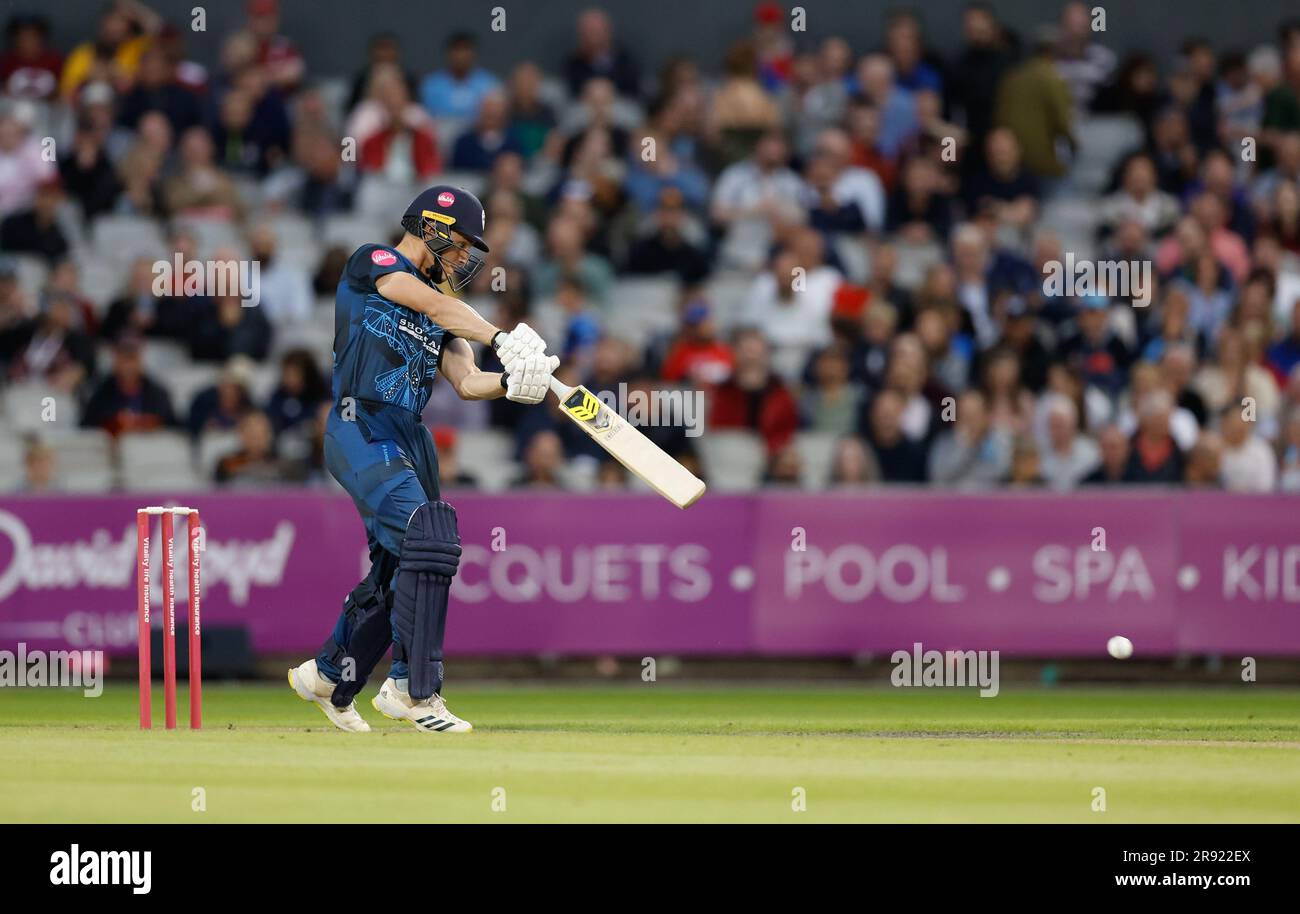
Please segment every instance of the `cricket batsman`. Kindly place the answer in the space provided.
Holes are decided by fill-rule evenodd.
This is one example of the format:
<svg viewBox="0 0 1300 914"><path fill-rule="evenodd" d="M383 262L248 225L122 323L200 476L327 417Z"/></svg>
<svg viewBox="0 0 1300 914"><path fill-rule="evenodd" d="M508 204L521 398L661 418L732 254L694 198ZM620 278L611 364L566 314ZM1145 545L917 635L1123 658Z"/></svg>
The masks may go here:
<svg viewBox="0 0 1300 914"><path fill-rule="evenodd" d="M506 398L535 405L545 398L558 358L546 355L546 344L526 323L503 332L458 298L483 265L485 214L479 199L464 189L440 184L423 191L408 207L400 223L405 233L398 245L364 244L351 255L336 291L332 405L323 448L328 469L353 499L367 532L371 568L345 600L340 616L317 656L288 671L289 683L302 699L316 703L337 728L360 733L371 729L356 711L354 699L391 645L391 670L372 705L381 713L429 733L469 732L473 726L452 713L442 698L444 633L450 588L461 551L455 510L440 498L437 456L431 435L420 418L440 373L463 400ZM503 373L485 373L476 366L469 341L492 345L505 369Z"/></svg>

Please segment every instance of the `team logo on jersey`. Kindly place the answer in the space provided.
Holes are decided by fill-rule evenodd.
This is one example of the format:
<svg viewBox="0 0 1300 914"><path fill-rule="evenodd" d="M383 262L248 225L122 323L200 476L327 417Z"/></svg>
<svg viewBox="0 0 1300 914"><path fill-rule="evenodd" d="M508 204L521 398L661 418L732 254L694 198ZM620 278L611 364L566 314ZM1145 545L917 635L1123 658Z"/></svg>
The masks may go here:
<svg viewBox="0 0 1300 914"><path fill-rule="evenodd" d="M371 255L371 259L374 264L381 266L389 266L394 264L398 261L396 257L392 252L382 249L375 249Z"/></svg>
<svg viewBox="0 0 1300 914"><path fill-rule="evenodd" d="M454 194L448 191L444 191L437 196L437 203L443 207L447 207L451 205L455 202L455 198Z"/></svg>

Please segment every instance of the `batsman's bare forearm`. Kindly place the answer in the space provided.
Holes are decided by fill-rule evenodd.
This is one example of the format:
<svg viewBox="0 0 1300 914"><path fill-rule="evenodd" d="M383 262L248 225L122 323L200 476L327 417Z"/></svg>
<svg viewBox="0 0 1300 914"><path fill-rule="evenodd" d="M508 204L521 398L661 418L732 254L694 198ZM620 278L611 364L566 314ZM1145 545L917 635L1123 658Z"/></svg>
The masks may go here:
<svg viewBox="0 0 1300 914"><path fill-rule="evenodd" d="M463 400L490 400L499 398L506 395L506 389L502 384L502 373L477 371L466 376L457 387L457 393Z"/></svg>
<svg viewBox="0 0 1300 914"><path fill-rule="evenodd" d="M385 298L425 315L445 330L457 337L479 343L490 344L498 329L461 300L431 288L409 273L395 272L381 277L376 283L376 288Z"/></svg>

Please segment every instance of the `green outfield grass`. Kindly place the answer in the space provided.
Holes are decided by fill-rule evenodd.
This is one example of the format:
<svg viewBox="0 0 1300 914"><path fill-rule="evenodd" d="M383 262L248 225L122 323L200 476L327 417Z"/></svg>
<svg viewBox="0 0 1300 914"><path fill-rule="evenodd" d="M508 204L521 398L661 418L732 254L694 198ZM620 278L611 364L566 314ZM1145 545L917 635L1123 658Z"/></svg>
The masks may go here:
<svg viewBox="0 0 1300 914"><path fill-rule="evenodd" d="M1300 693L1250 685L1230 688L1004 689L997 699L980 699L974 691L945 689L695 687L639 683L606 687L465 685L447 694L452 708L479 728L469 736L427 735L384 720L365 702L358 705L375 730L368 734L341 734L283 685L210 686L207 690L203 732L161 730L161 690L155 693L156 730L137 731L135 684L115 681L95 700L70 690L0 688L0 822L188 822L355 821L486 822L591 821L1300 822ZM1107 812L1091 810L1095 787L1106 789ZM807 811L792 811L792 790L805 790ZM191 809L195 787L205 791L206 812ZM505 811L492 810L494 789L505 789Z"/></svg>

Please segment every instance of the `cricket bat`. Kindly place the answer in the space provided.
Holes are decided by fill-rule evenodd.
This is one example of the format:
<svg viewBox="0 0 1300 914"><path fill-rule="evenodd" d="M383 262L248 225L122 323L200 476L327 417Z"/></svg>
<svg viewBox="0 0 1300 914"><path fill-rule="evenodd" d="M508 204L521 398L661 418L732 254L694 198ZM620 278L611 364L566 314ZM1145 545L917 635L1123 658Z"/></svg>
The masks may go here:
<svg viewBox="0 0 1300 914"><path fill-rule="evenodd" d="M627 469L648 484L661 495L682 509L696 502L705 491L705 483L691 473L583 386L569 387L552 376L549 387L557 396L561 410L591 438Z"/></svg>

